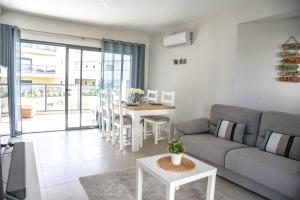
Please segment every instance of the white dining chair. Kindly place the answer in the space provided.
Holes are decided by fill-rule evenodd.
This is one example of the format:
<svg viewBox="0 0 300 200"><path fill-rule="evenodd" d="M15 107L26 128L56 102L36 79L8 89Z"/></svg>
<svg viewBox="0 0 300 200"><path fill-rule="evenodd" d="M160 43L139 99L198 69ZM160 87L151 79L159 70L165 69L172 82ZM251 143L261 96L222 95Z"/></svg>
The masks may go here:
<svg viewBox="0 0 300 200"><path fill-rule="evenodd" d="M108 90L101 90L101 96L100 100L101 104L101 111L102 109L101 116L102 136L102 137L106 137L107 141L110 141L111 137L111 118L110 99L110 94Z"/></svg>
<svg viewBox="0 0 300 200"><path fill-rule="evenodd" d="M150 135L154 134L155 140L155 144L159 143L158 142L158 140L162 140L167 138L165 137L161 137L161 126L164 125L168 125L168 140L170 140L171 128L170 118L168 116L160 115L151 115L149 116L145 116L143 117L144 121L144 139L146 139L148 135ZM161 103L165 105L174 106L175 98L175 92L170 92L162 91ZM151 124L152 130L147 130L148 123L149 124Z"/></svg>
<svg viewBox="0 0 300 200"><path fill-rule="evenodd" d="M126 146L131 145L130 138L130 134L132 127L132 123L131 118L128 117L123 115L123 107L120 93L114 92L112 95L112 144L116 144L117 141L119 141L120 150L123 150L125 145Z"/></svg>
<svg viewBox="0 0 300 200"><path fill-rule="evenodd" d="M147 96L146 97L148 102L151 103L157 103L158 99L158 91L156 90L147 90Z"/></svg>
<svg viewBox="0 0 300 200"><path fill-rule="evenodd" d="M175 103L175 92L173 91L162 91L161 103L165 105L172 105L172 107Z"/></svg>

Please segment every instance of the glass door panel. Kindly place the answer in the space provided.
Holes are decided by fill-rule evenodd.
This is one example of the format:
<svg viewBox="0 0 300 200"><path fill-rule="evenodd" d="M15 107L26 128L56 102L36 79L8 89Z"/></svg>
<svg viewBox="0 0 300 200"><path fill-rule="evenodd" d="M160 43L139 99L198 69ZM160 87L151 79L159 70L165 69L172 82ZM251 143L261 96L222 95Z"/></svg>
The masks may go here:
<svg viewBox="0 0 300 200"><path fill-rule="evenodd" d="M23 133L38 132L48 131L65 130L65 83L66 47L53 45L47 43L35 42L31 42L22 42L21 51L21 91L19 92L21 97L21 107L22 125Z"/></svg>
<svg viewBox="0 0 300 200"><path fill-rule="evenodd" d="M122 55L120 54L114 54L114 62L113 79L113 90L117 91L120 90L121 78L121 71L122 59Z"/></svg>
<svg viewBox="0 0 300 200"><path fill-rule="evenodd" d="M100 100L99 95L101 83L101 52L95 51L89 51L83 50L82 59L82 102L81 108L82 106L82 113L81 117L82 121L81 126L98 126L99 108L99 104Z"/></svg>
<svg viewBox="0 0 300 200"><path fill-rule="evenodd" d="M46 85L46 93L47 97L46 108L47 111L55 111L64 112L65 108L65 86L63 85ZM62 118L64 117L66 116L62 116Z"/></svg>
<svg viewBox="0 0 300 200"><path fill-rule="evenodd" d="M79 49L69 49L69 53L68 58L69 56L68 69L68 92L67 96L68 106L68 113L67 115L68 119L67 128L77 128L81 126L80 120L81 116L81 86L80 88L81 82L81 65L82 51Z"/></svg>
<svg viewBox="0 0 300 200"><path fill-rule="evenodd" d="M104 56L105 62L103 72L103 79L104 77L103 84L103 88L109 90L114 88L113 84L114 76L113 78L114 64L114 54L110 53L105 53Z"/></svg>
<svg viewBox="0 0 300 200"><path fill-rule="evenodd" d="M130 88L130 77L131 61L131 56L129 55L123 55L123 65L122 74L123 72L122 79L122 85L121 83L122 91L122 100L126 101L128 100L127 97L129 96L128 92Z"/></svg>
<svg viewBox="0 0 300 200"><path fill-rule="evenodd" d="M10 134L9 117L8 98L8 92L7 73L7 68L3 66L0 65L0 129L1 131L0 135L8 135Z"/></svg>

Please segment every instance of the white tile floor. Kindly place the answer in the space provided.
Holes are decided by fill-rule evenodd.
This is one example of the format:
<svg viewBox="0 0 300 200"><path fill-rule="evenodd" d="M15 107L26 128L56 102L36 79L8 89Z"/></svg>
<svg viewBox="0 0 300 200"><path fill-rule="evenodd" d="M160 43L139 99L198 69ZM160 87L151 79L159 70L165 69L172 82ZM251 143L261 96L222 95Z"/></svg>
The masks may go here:
<svg viewBox="0 0 300 200"><path fill-rule="evenodd" d="M122 169L135 166L135 158L153 155L166 152L166 141L162 141L157 145L153 144L152 138L147 139L144 147L139 153L133 153L128 149L122 152L112 146L101 137L98 129L91 129L91 130L63 132L54 132L30 134L23 135L25 140L34 141L36 149L39 168L42 177L40 177L43 200L84 200L88 199L78 180L80 176L85 176L109 171ZM218 177L216 186L218 190L235 199L251 200L262 199L261 197L223 179Z"/></svg>

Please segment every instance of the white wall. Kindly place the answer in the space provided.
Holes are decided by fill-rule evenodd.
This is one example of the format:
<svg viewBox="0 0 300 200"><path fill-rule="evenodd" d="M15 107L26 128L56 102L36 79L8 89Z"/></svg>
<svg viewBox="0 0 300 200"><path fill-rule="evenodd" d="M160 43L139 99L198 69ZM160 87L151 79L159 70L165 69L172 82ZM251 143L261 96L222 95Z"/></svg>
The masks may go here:
<svg viewBox="0 0 300 200"><path fill-rule="evenodd" d="M0 23L15 25L23 29L29 29L41 31L72 35L102 39L102 38L125 41L130 42L137 43L141 43L146 45L145 54L145 82L147 87L148 79L149 54L150 36L144 33L124 29L120 29L105 27L96 26L57 20L43 17L30 15L11 12L3 12L0 16ZM44 34L22 31L22 39L26 39L52 42L68 44L87 46L94 47L101 47L100 41L95 40L83 39L76 38L70 37L59 36Z"/></svg>
<svg viewBox="0 0 300 200"><path fill-rule="evenodd" d="M257 2L255 4L226 11L199 21L192 23L163 32L151 36L149 78L149 88L161 90L172 90L176 91L176 121L186 120L198 117L209 116L210 108L214 103L229 104L234 104L234 81L237 68L237 44L238 24L262 18L289 12L300 9L300 1L290 0L285 1L275 0L266 0ZM194 31L194 42L192 46L181 47L177 48L164 48L161 41L164 36L185 30ZM187 65L173 65L173 58L187 58Z"/></svg>
<svg viewBox="0 0 300 200"><path fill-rule="evenodd" d="M300 39L300 17L293 17L293 18L257 21L248 23L240 24L238 28L238 69L235 77L234 92L234 100L235 104L250 107L267 110L276 110L285 112L300 113L300 83L294 83L280 82L275 79L278 77L278 71L276 67L280 62L281 58L276 55L280 50L280 45L286 41L292 35Z"/></svg>

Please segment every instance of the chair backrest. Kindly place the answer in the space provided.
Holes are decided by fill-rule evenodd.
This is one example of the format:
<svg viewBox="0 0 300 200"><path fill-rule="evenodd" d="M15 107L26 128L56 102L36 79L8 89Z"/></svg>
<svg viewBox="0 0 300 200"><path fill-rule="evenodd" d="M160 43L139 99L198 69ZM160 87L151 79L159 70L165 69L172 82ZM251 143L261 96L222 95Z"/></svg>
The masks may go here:
<svg viewBox="0 0 300 200"><path fill-rule="evenodd" d="M114 119L115 121L118 116L120 120L120 124L123 124L123 112L122 101L120 92L113 92L111 96L112 114L112 122L114 122Z"/></svg>
<svg viewBox="0 0 300 200"><path fill-rule="evenodd" d="M162 91L162 95L161 102L162 104L169 105L173 106L175 102L175 91Z"/></svg>
<svg viewBox="0 0 300 200"><path fill-rule="evenodd" d="M147 90L147 101L150 102L156 103L158 99L158 91L156 90Z"/></svg>
<svg viewBox="0 0 300 200"><path fill-rule="evenodd" d="M110 116L111 113L110 108L110 94L108 90L101 90L101 96L100 100L101 104L102 114L104 116Z"/></svg>

